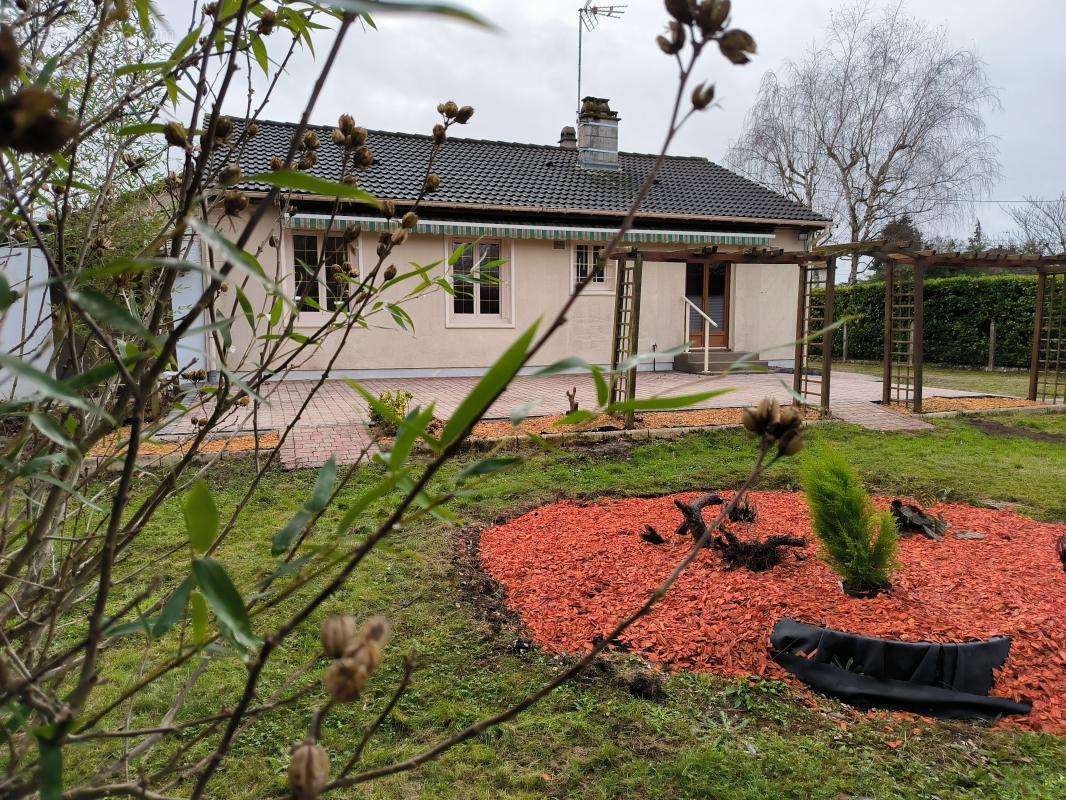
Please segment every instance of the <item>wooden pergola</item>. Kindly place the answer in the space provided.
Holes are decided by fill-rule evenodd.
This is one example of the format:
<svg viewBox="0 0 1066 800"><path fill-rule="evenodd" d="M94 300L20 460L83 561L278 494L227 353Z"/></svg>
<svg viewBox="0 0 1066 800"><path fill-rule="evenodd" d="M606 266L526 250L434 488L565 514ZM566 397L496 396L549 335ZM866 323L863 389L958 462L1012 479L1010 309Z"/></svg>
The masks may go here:
<svg viewBox="0 0 1066 800"><path fill-rule="evenodd" d="M668 250L635 247L610 254L617 263L616 303L612 339L612 369L637 353L641 283L644 262L718 263L723 264L795 264L798 269L797 316L793 392L828 415L829 409L834 335L835 267L837 257L859 254L877 261L884 269L883 403L899 403L919 414L922 410L924 351L924 288L928 269L936 267L975 269L992 266L1009 271L1037 272L1037 289L1029 377L1029 399L1054 404L1066 402L1066 374L1063 341L1066 336L1066 253L1050 256L1023 255L994 250L979 253L941 252L912 248L908 243L881 240L823 246L804 251L759 247L728 251L714 247ZM637 375L635 365L615 385L613 401L634 400Z"/></svg>

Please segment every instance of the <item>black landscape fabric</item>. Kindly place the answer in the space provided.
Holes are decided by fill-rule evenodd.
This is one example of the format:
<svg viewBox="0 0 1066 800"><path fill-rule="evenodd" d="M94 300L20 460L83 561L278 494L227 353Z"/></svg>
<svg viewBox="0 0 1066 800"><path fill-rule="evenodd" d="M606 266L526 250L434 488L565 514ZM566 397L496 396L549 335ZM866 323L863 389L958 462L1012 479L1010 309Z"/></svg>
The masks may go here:
<svg viewBox="0 0 1066 800"><path fill-rule="evenodd" d="M936 717L990 719L1006 714L1027 714L1032 706L988 695L993 685L993 670L1003 665L1010 651L1010 637L996 637L983 641L954 644L902 642L845 633L784 618L776 624L770 638L771 652L773 659L806 684L822 692L859 706L905 710Z"/></svg>

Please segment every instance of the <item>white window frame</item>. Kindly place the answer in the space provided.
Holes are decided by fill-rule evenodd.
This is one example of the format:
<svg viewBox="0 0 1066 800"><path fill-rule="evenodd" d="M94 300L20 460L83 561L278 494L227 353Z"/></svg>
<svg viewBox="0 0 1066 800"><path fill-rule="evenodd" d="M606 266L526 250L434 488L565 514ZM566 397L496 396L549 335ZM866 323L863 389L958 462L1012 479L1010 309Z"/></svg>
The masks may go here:
<svg viewBox="0 0 1066 800"><path fill-rule="evenodd" d="M591 280L581 294L585 295L609 295L615 293L616 273L617 263L612 259L608 259L604 267L602 280ZM601 252L607 246L601 242L573 242L570 248L571 255L570 266L571 292L575 292L581 281L578 276L578 249L585 247L590 248L591 260L589 264L590 269L594 266L597 247Z"/></svg>
<svg viewBox="0 0 1066 800"><path fill-rule="evenodd" d="M452 283L452 266L449 262L456 247L465 244L498 244L500 248L500 256L506 263L501 266L501 291L500 312L495 314L484 314L479 311L480 298L475 286L475 313L455 313L454 308L454 296L444 291L445 313L445 327L458 329L467 328L483 328L514 329L516 325L516 283L515 241L507 239L467 237L444 237L444 255L447 279Z"/></svg>
<svg viewBox="0 0 1066 800"><path fill-rule="evenodd" d="M316 236L318 252L322 253L327 236L327 231L314 229L288 229L286 233L284 246L288 277L287 279L289 296L296 299L296 274L298 267L295 256L295 236ZM321 273L317 278L318 300L322 310L306 310L298 309L296 327L316 327L330 320L334 313L326 308L327 284ZM355 262L353 273L363 280L362 236L360 236L350 246L349 250ZM336 227L328 232L329 237L343 237L344 227Z"/></svg>

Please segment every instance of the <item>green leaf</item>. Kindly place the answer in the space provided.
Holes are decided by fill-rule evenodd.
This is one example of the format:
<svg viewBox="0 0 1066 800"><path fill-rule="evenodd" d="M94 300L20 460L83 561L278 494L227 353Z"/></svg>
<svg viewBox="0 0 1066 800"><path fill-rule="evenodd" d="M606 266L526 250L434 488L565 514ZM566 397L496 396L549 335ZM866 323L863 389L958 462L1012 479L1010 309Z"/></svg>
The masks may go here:
<svg viewBox="0 0 1066 800"><path fill-rule="evenodd" d="M259 66L262 70L264 74L269 74L269 59L266 47L259 34L253 34L250 39L251 48L254 56Z"/></svg>
<svg viewBox="0 0 1066 800"><path fill-rule="evenodd" d="M395 485L391 476L366 490L350 505L338 523L337 530L338 535L343 535L352 527L357 517L370 505L390 492Z"/></svg>
<svg viewBox="0 0 1066 800"><path fill-rule="evenodd" d="M63 769L62 756L62 749L52 736L45 735L43 728L35 732L39 750L37 779L40 800L60 800L62 793L62 773ZM46 726L49 730L55 726Z"/></svg>
<svg viewBox="0 0 1066 800"><path fill-rule="evenodd" d="M151 62L136 62L124 65L115 70L114 77L118 78L125 75L168 68L170 65L170 61L155 61Z"/></svg>
<svg viewBox="0 0 1066 800"><path fill-rule="evenodd" d="M227 635L240 646L247 649L257 647L260 642L254 635L244 602L232 581L222 566L210 558L198 558L193 561L192 568L195 580L204 598Z"/></svg>
<svg viewBox="0 0 1066 800"><path fill-rule="evenodd" d="M195 553L202 554L206 552L219 533L219 512L208 486L202 479L192 485L182 500L182 508L190 543Z"/></svg>
<svg viewBox="0 0 1066 800"><path fill-rule="evenodd" d="M158 638L164 635L168 632L184 618L188 601L193 585L193 579L190 577L181 583L164 605L158 618L154 621L151 632L153 637Z"/></svg>
<svg viewBox="0 0 1066 800"><path fill-rule="evenodd" d="M499 456L484 459L474 462L462 470L456 478L457 482L461 483L473 477L494 473L510 467L522 461L518 456Z"/></svg>
<svg viewBox="0 0 1066 800"><path fill-rule="evenodd" d="M0 313L6 311L18 298L17 294L11 290L10 285L4 274L0 272Z"/></svg>
<svg viewBox="0 0 1066 800"><path fill-rule="evenodd" d="M360 14L379 13L425 13L445 16L476 25L493 31L496 27L479 15L460 6L449 3L437 2L419 2L415 0L323 0L324 4L340 9Z"/></svg>
<svg viewBox="0 0 1066 800"><path fill-rule="evenodd" d="M160 123L142 123L121 127L118 132L118 136L136 137L149 134L163 133L164 125Z"/></svg>
<svg viewBox="0 0 1066 800"><path fill-rule="evenodd" d="M170 56L170 63L175 66L180 62L198 40L202 31L202 25L190 30L179 42Z"/></svg>
<svg viewBox="0 0 1066 800"><path fill-rule="evenodd" d="M208 611L206 602L204 596L200 591L196 590L191 593L189 600L189 613L193 631L193 639L196 644L200 644L207 640L208 628Z"/></svg>
<svg viewBox="0 0 1066 800"><path fill-rule="evenodd" d="M129 310L121 306L102 293L88 288L70 293L70 299L93 318L110 328L130 333L152 342L156 338L149 332L141 320L136 318Z"/></svg>
<svg viewBox="0 0 1066 800"><path fill-rule="evenodd" d="M0 367L7 369L37 388L41 393L50 398L71 406L88 411L93 409L93 405L62 383L27 363L4 352L0 352Z"/></svg>
<svg viewBox="0 0 1066 800"><path fill-rule="evenodd" d="M287 552L315 515L326 508L337 482L337 474L335 457L331 456L329 460L320 468L312 494L302 507L272 539L271 553L276 556Z"/></svg>
<svg viewBox="0 0 1066 800"><path fill-rule="evenodd" d="M589 410L583 409L580 409L570 412L565 415L554 424L557 426L569 426L582 424L591 421L596 418L597 414Z"/></svg>
<svg viewBox="0 0 1066 800"><path fill-rule="evenodd" d="M411 411L399 426L393 445L388 457L389 467L394 471L400 468L407 459L417 438L423 435L433 418L434 408L432 404L425 409L416 408Z"/></svg>
<svg viewBox="0 0 1066 800"><path fill-rule="evenodd" d="M525 359L539 324L539 319L520 336L490 368L474 388L460 404L446 424L440 438L442 447L449 447L468 426L484 413L497 396L509 383L520 368Z"/></svg>
<svg viewBox="0 0 1066 800"><path fill-rule="evenodd" d="M518 406L512 409L509 413L509 419L513 427L517 427L540 405L542 401L538 399Z"/></svg>
<svg viewBox="0 0 1066 800"><path fill-rule="evenodd" d="M331 181L305 173L291 170L279 170L271 172L251 175L242 180L246 183L264 184L282 189L302 191L307 193L357 202L380 208L382 203L371 194L355 186L336 181Z"/></svg>
<svg viewBox="0 0 1066 800"><path fill-rule="evenodd" d="M238 302L250 327L254 332L255 326L255 315L254 310L250 301L240 287L236 287L236 291Z"/></svg>
<svg viewBox="0 0 1066 800"><path fill-rule="evenodd" d="M186 221L201 237L211 250L219 254L228 262L254 276L266 285L272 293L277 293L277 286L267 278L266 274L256 257L222 236L218 230L201 220L194 217L187 217Z"/></svg>
<svg viewBox="0 0 1066 800"><path fill-rule="evenodd" d="M629 411L650 411L671 410L688 408L699 403L730 392L733 389L722 389L687 395L667 396L638 399L611 404L606 407L605 412L614 414Z"/></svg>
<svg viewBox="0 0 1066 800"><path fill-rule="evenodd" d="M42 413L34 412L28 415L31 423L46 437L62 447L69 449L75 449L76 445L69 439L67 435L56 423L52 418Z"/></svg>

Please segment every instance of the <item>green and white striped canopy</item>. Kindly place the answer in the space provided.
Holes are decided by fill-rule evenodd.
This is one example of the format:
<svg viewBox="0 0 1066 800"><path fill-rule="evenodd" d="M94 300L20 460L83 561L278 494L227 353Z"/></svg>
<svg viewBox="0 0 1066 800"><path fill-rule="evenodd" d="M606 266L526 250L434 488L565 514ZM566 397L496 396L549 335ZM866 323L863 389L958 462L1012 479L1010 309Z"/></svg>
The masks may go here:
<svg viewBox="0 0 1066 800"><path fill-rule="evenodd" d="M615 229L566 226L421 220L412 233L432 234L461 237L593 241L609 241ZM768 246L773 238L773 234L702 231L685 231L632 229L626 235L624 241L637 244L664 243L711 245ZM348 224L354 223L369 231L394 230L399 224L397 220L388 221L378 217L350 216L337 215L333 220L333 229L339 231ZM305 230L323 230L330 226L330 215L305 214L292 217L287 224L290 229Z"/></svg>

